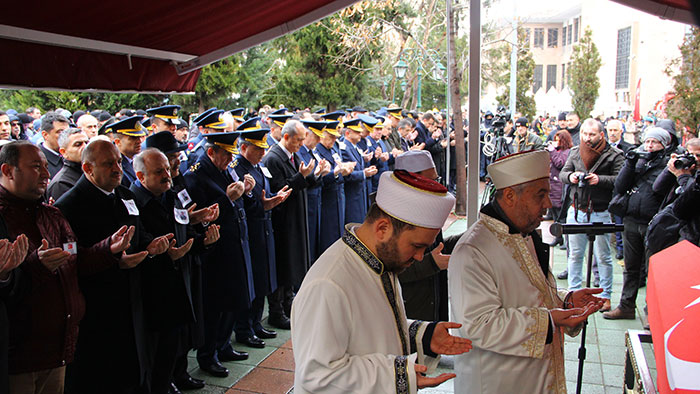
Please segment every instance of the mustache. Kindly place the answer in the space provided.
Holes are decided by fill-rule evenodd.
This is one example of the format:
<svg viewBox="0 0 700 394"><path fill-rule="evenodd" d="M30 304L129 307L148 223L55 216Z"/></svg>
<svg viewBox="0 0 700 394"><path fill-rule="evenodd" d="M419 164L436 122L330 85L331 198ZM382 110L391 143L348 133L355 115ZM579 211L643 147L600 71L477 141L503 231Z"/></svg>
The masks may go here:
<svg viewBox="0 0 700 394"><path fill-rule="evenodd" d="M171 178L169 177L165 177L167 178L163 178L160 183L163 184L169 183L171 182Z"/></svg>

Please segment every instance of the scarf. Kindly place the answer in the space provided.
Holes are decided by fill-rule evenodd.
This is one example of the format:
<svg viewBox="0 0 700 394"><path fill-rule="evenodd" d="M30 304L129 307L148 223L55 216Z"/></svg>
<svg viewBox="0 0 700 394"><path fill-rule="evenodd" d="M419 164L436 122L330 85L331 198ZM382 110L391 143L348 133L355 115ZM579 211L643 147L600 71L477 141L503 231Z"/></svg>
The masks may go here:
<svg viewBox="0 0 700 394"><path fill-rule="evenodd" d="M584 166L588 172L595 164L605 148L607 143L605 139L601 138L596 145L590 146L585 142L580 144L580 153Z"/></svg>

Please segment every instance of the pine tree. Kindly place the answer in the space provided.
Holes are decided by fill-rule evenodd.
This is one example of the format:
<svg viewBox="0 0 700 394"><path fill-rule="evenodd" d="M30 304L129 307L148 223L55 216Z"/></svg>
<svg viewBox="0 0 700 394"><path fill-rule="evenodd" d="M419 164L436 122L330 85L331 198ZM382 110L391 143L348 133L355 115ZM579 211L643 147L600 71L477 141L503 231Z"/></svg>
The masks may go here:
<svg viewBox="0 0 700 394"><path fill-rule="evenodd" d="M571 65L569 69L569 79L568 84L572 92L572 104L575 112L583 119L590 116L596 101L599 95L600 82L597 73L601 66L602 61L598 50L592 38L592 31L587 27L583 36L573 50Z"/></svg>
<svg viewBox="0 0 700 394"><path fill-rule="evenodd" d="M700 46L700 28L694 27L689 31L680 47L681 57L673 60L665 70L668 75L673 77L675 96L669 103L667 107L667 114L673 119L679 121L681 125L689 129L692 133L697 135L697 127L700 122L700 52L697 51Z"/></svg>

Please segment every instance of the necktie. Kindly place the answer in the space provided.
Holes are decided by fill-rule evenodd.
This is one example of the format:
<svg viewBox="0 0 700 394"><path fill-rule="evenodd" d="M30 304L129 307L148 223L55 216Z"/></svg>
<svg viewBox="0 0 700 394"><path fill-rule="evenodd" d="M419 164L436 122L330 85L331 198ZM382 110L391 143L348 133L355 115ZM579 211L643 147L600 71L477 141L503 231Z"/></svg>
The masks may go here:
<svg viewBox="0 0 700 394"><path fill-rule="evenodd" d="M296 165L295 162L293 153L290 157L290 161L293 167L296 169Z"/></svg>

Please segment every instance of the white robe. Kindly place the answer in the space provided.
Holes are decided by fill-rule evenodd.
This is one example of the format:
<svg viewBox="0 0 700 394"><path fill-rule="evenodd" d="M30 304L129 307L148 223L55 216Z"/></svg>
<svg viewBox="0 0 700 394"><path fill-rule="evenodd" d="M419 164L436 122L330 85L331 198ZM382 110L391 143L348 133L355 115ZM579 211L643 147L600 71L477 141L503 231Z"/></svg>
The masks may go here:
<svg viewBox="0 0 700 394"><path fill-rule="evenodd" d="M383 272L383 264L356 238L352 227L348 224L344 238L337 241L317 260L307 274L295 299L292 307L291 326L295 363L295 393L417 393L415 367L416 361L433 369L439 360L423 354L422 340L428 323L417 321L407 321L397 274Z"/></svg>
<svg viewBox="0 0 700 394"><path fill-rule="evenodd" d="M537 258L531 236L525 238L518 234L509 234L507 224L482 213L479 220L461 237L452 253L448 267L449 287L454 322L464 324L460 330L461 336L472 340L473 348L470 352L457 356L455 367L456 374L455 393L473 394L532 393L566 393L563 351L563 329L553 326L553 342L545 344L550 322L549 309L562 307L566 291L558 291L551 271L546 279Z"/></svg>

